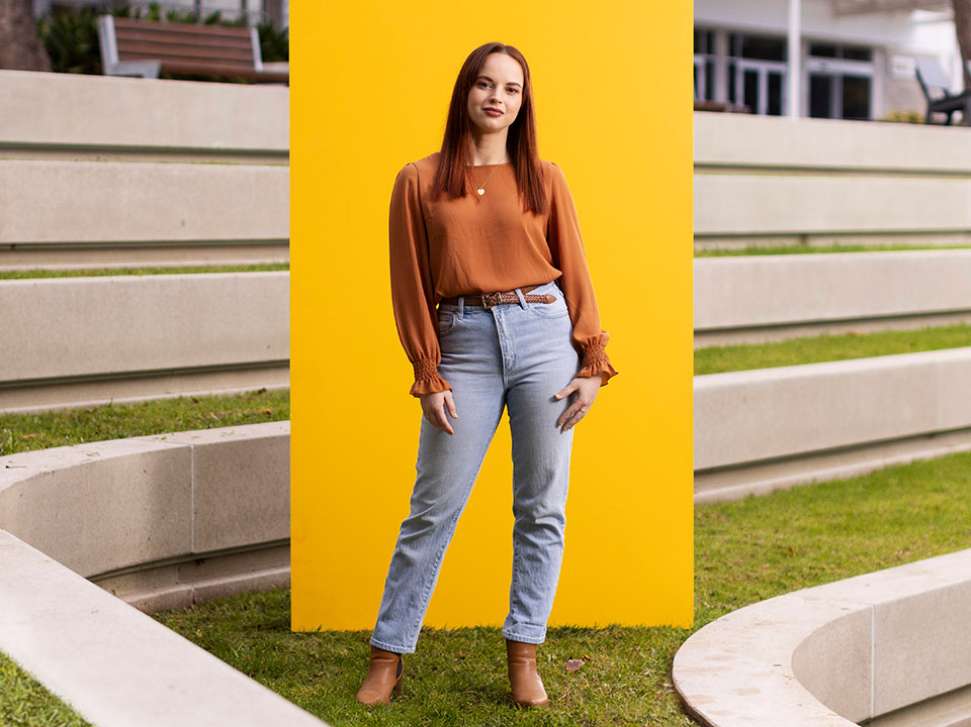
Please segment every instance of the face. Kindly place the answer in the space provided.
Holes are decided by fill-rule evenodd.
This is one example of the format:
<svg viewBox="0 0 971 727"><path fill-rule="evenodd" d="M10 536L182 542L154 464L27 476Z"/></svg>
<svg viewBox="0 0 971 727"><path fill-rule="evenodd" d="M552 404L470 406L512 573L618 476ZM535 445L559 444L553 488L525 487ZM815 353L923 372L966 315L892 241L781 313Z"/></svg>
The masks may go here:
<svg viewBox="0 0 971 727"><path fill-rule="evenodd" d="M468 95L468 113L474 126L482 133L492 133L504 130L515 121L521 106L524 80L522 68L516 60L504 53L490 53L474 84ZM489 109L498 109L501 113L491 113Z"/></svg>

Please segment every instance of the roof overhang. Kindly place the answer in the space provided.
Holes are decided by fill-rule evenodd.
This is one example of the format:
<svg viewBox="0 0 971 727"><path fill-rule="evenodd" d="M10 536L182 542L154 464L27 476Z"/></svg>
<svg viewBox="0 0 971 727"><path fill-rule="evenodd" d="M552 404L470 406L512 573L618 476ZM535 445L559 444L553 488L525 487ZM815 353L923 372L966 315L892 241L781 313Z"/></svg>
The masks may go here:
<svg viewBox="0 0 971 727"><path fill-rule="evenodd" d="M952 8L950 0L832 0L834 15L839 16L857 15L898 11L928 10L933 11L946 11Z"/></svg>

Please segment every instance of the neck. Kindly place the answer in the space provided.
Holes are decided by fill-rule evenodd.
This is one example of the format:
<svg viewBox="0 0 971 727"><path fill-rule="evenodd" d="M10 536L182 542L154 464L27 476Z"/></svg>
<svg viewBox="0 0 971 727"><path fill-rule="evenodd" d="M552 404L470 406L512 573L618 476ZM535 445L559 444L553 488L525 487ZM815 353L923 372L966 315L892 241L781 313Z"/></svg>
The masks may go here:
<svg viewBox="0 0 971 727"><path fill-rule="evenodd" d="M493 164L501 164L511 161L506 148L507 134L505 128L501 134L473 135L471 146L471 161L472 165Z"/></svg>

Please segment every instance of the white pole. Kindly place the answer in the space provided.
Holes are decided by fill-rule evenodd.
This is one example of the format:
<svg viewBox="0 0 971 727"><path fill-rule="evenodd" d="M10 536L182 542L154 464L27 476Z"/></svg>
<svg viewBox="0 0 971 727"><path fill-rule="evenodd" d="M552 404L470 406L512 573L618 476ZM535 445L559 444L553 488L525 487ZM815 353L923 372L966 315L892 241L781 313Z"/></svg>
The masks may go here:
<svg viewBox="0 0 971 727"><path fill-rule="evenodd" d="M794 118L799 118L800 81L801 77L801 43L800 39L801 31L801 0L789 0L788 25L788 58L787 89L787 116Z"/></svg>

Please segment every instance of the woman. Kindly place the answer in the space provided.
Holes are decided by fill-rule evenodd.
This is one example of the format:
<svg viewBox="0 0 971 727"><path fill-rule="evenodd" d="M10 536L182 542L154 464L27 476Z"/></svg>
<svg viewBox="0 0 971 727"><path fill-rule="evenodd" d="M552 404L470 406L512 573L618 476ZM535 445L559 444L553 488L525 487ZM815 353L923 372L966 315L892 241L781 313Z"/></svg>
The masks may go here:
<svg viewBox="0 0 971 727"><path fill-rule="evenodd" d="M453 91L442 149L402 168L395 179L390 208L390 263L393 310L399 337L416 375L409 393L420 399L423 412L415 483L408 516L401 525L370 647L369 670L356 698L364 704L387 703L400 689L404 654L414 652L430 596L437 582L440 564L504 408L508 407L513 445L514 479L514 552L509 612L503 626L513 702L523 707L550 703L536 666L536 645L544 642L562 560L570 457L574 426L589 410L601 386L618 373L609 362L572 199L563 174L555 164L538 159L529 69L522 53L510 46L493 42L475 49L464 62Z"/></svg>

